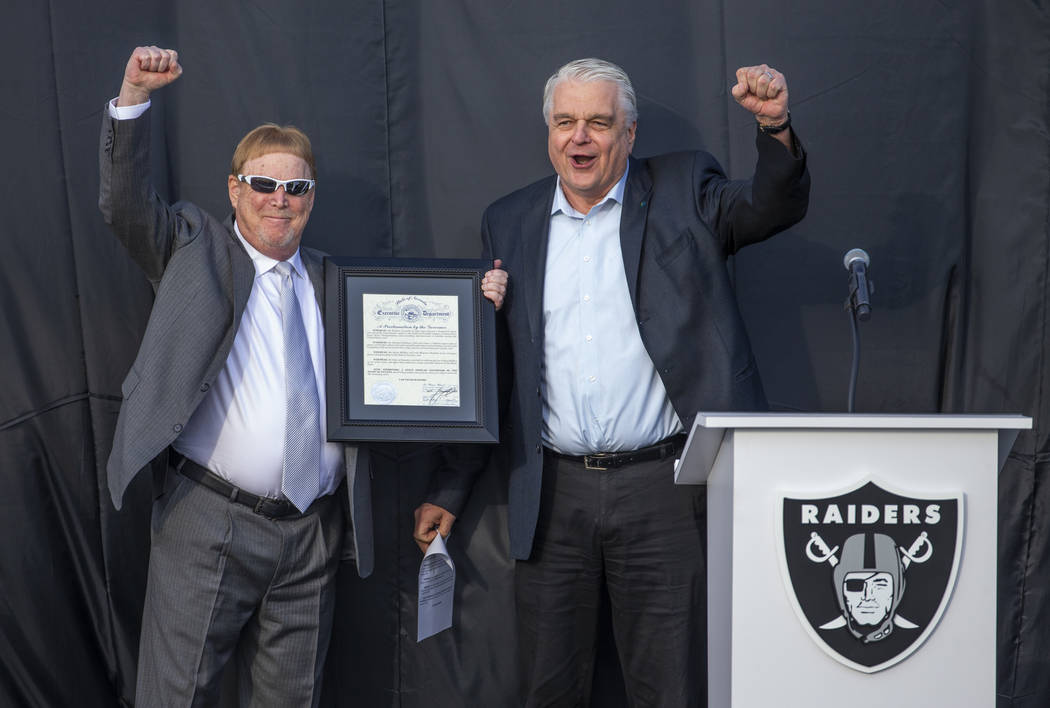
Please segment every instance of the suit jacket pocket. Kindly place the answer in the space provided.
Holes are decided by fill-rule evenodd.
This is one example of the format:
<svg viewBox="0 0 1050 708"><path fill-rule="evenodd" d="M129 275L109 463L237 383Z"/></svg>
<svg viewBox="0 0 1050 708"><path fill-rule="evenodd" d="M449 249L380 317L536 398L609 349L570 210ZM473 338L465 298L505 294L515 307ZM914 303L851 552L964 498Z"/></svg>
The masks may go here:
<svg viewBox="0 0 1050 708"><path fill-rule="evenodd" d="M660 300L682 297L689 299L706 299L706 295L700 295L713 284L710 278L700 276L709 272L710 267L703 267L705 260L702 248L693 229L687 227L662 248L655 250L652 258L657 268L650 271L648 277L643 271L639 287L652 302L654 297ZM645 271L645 262L641 266Z"/></svg>
<svg viewBox="0 0 1050 708"><path fill-rule="evenodd" d="M688 262L692 262L695 258L696 242L691 229L686 227L672 243L656 255L656 260L660 267L666 271L673 272L680 268L679 264L683 258Z"/></svg>

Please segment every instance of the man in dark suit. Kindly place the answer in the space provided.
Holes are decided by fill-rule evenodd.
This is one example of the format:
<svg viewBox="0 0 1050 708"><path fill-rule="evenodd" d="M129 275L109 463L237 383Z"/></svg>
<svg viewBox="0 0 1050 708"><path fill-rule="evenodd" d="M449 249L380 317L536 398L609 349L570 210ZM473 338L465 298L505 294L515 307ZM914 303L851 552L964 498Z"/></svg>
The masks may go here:
<svg viewBox="0 0 1050 708"><path fill-rule="evenodd" d="M248 133L235 151L227 188L234 215L220 221L190 203L165 204L150 186L149 93L176 80L182 71L175 51L139 46L128 60L120 93L104 110L100 155L100 207L108 223L154 286L156 297L140 350L122 388L124 396L107 471L113 502L119 509L127 485L143 467L159 469L152 518L152 542L139 657L136 706L215 705L224 666L237 655L242 705L317 706L334 605L334 582L347 531L346 557L355 556L359 573L366 577L373 568L370 486L365 449L324 442L323 278L321 253L299 246L315 199L315 166L309 139L295 128L266 124Z"/></svg>
<svg viewBox="0 0 1050 708"><path fill-rule="evenodd" d="M710 153L684 152L638 160L631 157L637 114L634 91L624 71L608 62L587 58L564 65L548 82L544 96L549 156L557 174L500 199L485 211L482 229L484 257L501 259L512 280L500 312L502 329L501 376L511 377L501 440L509 468L509 525L527 706L575 706L589 703L599 601L604 584L611 600L614 634L632 706L693 706L705 703L705 495L702 487L675 487L672 466L697 411L761 410L767 404L724 261L740 248L765 239L799 221L807 209L809 180L804 153L790 127L786 78L766 64L738 69L732 96L756 117L758 162L751 180L728 180ZM424 549L439 531L446 536L465 501L484 455L464 451L439 474L429 499L416 512L416 540Z"/></svg>

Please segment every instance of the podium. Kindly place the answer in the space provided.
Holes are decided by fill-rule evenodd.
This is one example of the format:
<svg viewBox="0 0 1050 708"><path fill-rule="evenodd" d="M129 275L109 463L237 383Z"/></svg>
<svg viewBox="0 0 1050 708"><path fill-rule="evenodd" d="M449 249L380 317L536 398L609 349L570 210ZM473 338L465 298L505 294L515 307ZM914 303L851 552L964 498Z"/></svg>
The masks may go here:
<svg viewBox="0 0 1050 708"><path fill-rule="evenodd" d="M1032 428L1031 417L1004 415L912 415L699 413L675 471L676 484L707 483L708 677L710 708L770 706L982 706L994 706L996 669L997 475L1021 429Z"/></svg>

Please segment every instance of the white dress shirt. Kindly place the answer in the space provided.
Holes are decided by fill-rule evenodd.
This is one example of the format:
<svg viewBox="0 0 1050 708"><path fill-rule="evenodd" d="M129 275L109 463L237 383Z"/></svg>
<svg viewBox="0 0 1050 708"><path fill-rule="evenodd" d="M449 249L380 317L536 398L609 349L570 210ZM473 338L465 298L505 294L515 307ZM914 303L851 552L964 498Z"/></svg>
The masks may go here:
<svg viewBox="0 0 1050 708"><path fill-rule="evenodd" d="M619 232L623 196L627 177L626 170L621 180L585 215L575 210L564 197L559 178L551 212L543 301L544 328L543 396L543 443L558 452L575 455L632 450L651 445L683 429L639 334L623 264Z"/></svg>
<svg viewBox="0 0 1050 708"><path fill-rule="evenodd" d="M173 445L176 450L237 486L254 494L279 498L284 459L285 417L284 355L281 315L280 278L274 269L277 261L260 253L245 240L235 224L236 234L252 259L256 271L255 280L225 366ZM321 410L319 421L321 440L325 440L325 364L323 352L324 328L322 316L299 251L286 261L293 267L293 283L300 306L310 349ZM321 495L331 493L341 480L343 470L342 445L325 442L322 447Z"/></svg>

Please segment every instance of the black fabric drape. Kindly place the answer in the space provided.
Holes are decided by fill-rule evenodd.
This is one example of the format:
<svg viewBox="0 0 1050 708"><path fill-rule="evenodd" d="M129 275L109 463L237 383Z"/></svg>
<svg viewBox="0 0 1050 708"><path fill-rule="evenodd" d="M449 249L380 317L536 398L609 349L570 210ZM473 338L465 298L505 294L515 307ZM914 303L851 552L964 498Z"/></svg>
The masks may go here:
<svg viewBox="0 0 1050 708"><path fill-rule="evenodd" d="M263 120L297 124L312 137L318 157L318 197L305 242L341 256L476 257L481 210L500 195L550 172L540 107L543 82L563 61L592 54L619 62L635 80L640 110L636 155L699 147L712 151L734 177L748 174L754 162L753 121L727 94L735 66L765 61L787 74L794 126L808 149L813 185L810 213L798 227L736 257L731 267L770 399L778 410L844 411L850 346L841 255L854 246L870 252L874 316L864 327L857 410L867 412L1016 412L1033 416L1036 428L1022 434L1000 477L998 694L1000 707L1050 704L1050 571L1046 567L1048 490L1047 283L1050 230L1050 6L1043 0L884 3L664 2L496 3L474 0L435 3L375 0L312 4L183 2L148 7L126 0L97 5L55 0L7 7L0 34L5 70L0 127L7 138L5 227L0 232L0 454L4 539L0 543L0 704L13 706L112 705L130 701L149 540L149 480L137 480L120 513L108 501L104 469L124 379L148 317L152 290L107 230L97 210L97 134L103 103L118 91L123 65L137 43L178 48L186 73L154 101L154 182L166 198L192 200L219 215L229 210L224 187L231 151L242 133ZM432 445L385 445L375 458L377 573L362 582L348 566L339 577L339 606L323 697L325 706L516 705L519 679L514 645L513 568L506 555L505 482L497 456L449 540L459 576L454 630L418 644L414 641L418 552L411 540L411 512L421 499L436 452ZM610 707L623 700L608 636L602 643L595 695Z"/></svg>

